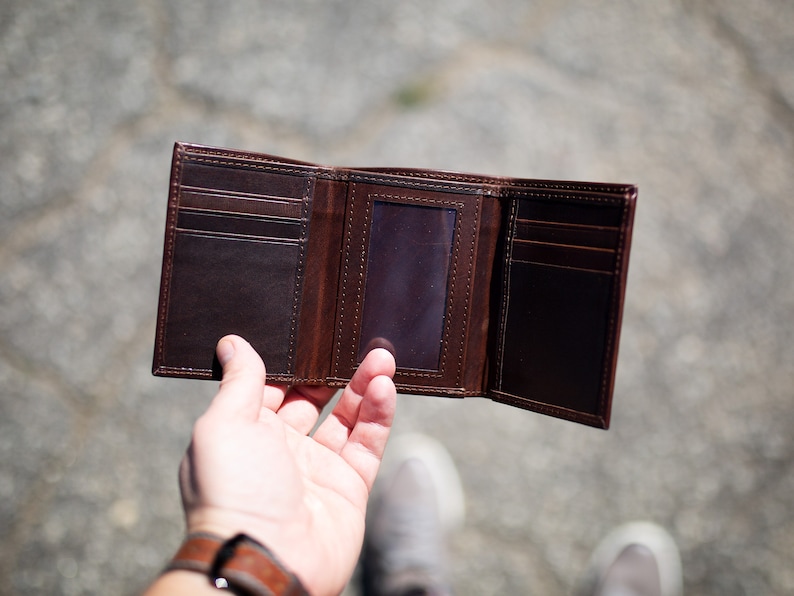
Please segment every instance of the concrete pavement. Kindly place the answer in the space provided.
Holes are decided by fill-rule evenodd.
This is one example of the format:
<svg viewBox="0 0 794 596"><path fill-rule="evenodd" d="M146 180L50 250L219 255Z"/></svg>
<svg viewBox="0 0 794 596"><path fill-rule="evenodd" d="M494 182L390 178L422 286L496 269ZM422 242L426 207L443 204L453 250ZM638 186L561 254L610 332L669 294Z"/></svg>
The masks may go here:
<svg viewBox="0 0 794 596"><path fill-rule="evenodd" d="M452 541L453 580L460 594L569 594L594 545L614 524L648 518L667 526L682 549L686 589L693 594L782 594L794 592L794 359L789 348L794 340L794 166L794 4L778 0L681 2L465 0L423 2L139 0L73 1L7 0L0 4L0 586L2 594L134 594L143 589L175 549L183 531L175 472L193 423L216 389L213 383L155 379L150 372L171 147L175 140L228 146L330 164L428 167L527 177L637 183L640 189L612 424L607 433L488 402L400 396L397 431L422 431L444 441L458 464L467 494L467 524Z"/></svg>

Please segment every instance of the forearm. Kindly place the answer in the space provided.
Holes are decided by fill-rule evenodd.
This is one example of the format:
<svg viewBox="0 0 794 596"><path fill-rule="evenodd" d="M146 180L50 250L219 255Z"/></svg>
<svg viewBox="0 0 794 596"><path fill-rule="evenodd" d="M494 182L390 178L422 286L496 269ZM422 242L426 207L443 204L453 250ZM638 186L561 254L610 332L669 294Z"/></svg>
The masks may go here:
<svg viewBox="0 0 794 596"><path fill-rule="evenodd" d="M149 587L143 596L193 596L212 595L217 596L218 592L216 588L211 584L208 577L196 572L180 570L174 570L163 574Z"/></svg>

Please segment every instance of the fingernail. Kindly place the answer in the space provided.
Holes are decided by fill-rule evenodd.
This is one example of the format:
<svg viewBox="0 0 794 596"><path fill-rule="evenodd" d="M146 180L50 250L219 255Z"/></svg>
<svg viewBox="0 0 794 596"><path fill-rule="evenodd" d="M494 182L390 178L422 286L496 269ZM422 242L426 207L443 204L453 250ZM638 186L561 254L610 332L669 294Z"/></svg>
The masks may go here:
<svg viewBox="0 0 794 596"><path fill-rule="evenodd" d="M235 353L234 343L228 339L223 339L217 344L216 353L221 366L225 366L233 357Z"/></svg>

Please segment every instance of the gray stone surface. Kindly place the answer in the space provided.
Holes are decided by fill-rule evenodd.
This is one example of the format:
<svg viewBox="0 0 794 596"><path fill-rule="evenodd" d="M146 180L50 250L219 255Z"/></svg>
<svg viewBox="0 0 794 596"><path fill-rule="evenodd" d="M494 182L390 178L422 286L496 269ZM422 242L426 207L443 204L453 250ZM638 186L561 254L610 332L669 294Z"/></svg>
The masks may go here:
<svg viewBox="0 0 794 596"><path fill-rule="evenodd" d="M174 140L223 145L336 164L433 167L517 176L635 182L640 191L611 431L601 432L480 400L453 401L401 395L396 431L423 431L446 443L459 467L467 494L467 524L451 540L454 581L459 594L569 594L594 545L614 525L632 519L653 519L669 528L682 550L687 592L701 594L781 594L794 592L794 434L794 360L788 351L794 340L794 69L794 4L782 0L659 2L518 1L354 2L349 0L216 3L209 0L7 1L0 4L0 505L0 594L137 594L179 543L182 526L175 472L193 423L215 391L212 383L156 379L149 376L171 147Z"/></svg>

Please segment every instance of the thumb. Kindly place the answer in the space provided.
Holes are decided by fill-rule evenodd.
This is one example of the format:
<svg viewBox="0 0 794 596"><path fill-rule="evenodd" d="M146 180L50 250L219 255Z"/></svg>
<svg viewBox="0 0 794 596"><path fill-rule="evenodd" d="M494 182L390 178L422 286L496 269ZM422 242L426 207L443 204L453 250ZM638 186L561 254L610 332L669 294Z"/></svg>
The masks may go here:
<svg viewBox="0 0 794 596"><path fill-rule="evenodd" d="M219 391L213 400L208 411L218 416L244 417L249 420L257 420L262 404L266 379L265 366L261 358L247 341L237 335L229 335L220 339L215 350L223 372Z"/></svg>

